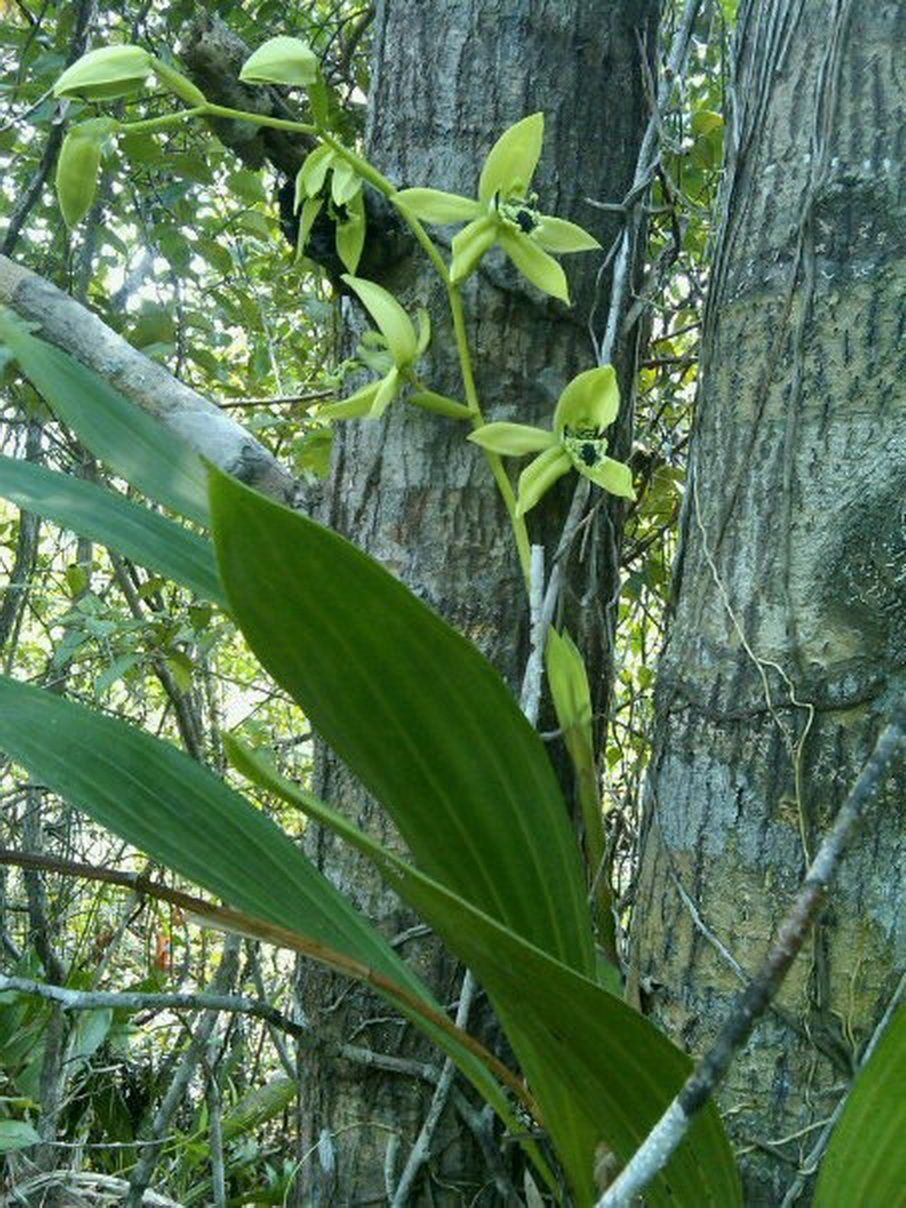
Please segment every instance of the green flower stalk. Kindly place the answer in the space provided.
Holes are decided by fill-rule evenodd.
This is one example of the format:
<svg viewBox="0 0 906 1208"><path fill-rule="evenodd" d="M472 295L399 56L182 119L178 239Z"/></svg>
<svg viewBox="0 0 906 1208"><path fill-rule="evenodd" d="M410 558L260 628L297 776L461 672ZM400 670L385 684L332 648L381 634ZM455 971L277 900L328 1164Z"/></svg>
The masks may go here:
<svg viewBox="0 0 906 1208"><path fill-rule="evenodd" d="M551 429L506 422L489 423L472 432L468 439L490 451L509 456L522 456L533 452L539 454L522 472L519 478L516 517L524 516L559 478L572 468L610 493L634 500L631 470L626 465L605 455L608 445L604 432L615 421L619 408L619 391L613 366L605 365L581 373L570 382L560 396L555 410Z"/></svg>
<svg viewBox="0 0 906 1208"><path fill-rule="evenodd" d="M523 119L505 131L488 154L480 175L477 199L427 188L406 189L392 196L393 202L409 215L423 221L438 224L467 222L467 226L453 238L450 280L454 285L468 277L491 246L498 244L526 278L544 292L568 303L569 297L565 273L550 253L560 254L599 249L598 241L577 224L538 212L536 206L537 196L529 190L540 155L543 138L544 116L539 112Z"/></svg>

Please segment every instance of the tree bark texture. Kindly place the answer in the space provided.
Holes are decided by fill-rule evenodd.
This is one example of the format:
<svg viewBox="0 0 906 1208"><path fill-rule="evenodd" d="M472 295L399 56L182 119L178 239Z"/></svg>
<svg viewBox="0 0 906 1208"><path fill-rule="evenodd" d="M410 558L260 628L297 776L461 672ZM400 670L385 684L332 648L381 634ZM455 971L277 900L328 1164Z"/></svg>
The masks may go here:
<svg viewBox="0 0 906 1208"><path fill-rule="evenodd" d="M656 6L653 0L627 0L602 6L592 0L449 0L443 4L390 0L377 5L368 156L399 185L426 185L474 196L483 158L504 129L530 112L545 111L545 146L534 182L540 209L586 225L607 249L618 232L617 222L583 200L621 201L631 182L647 112L640 46L652 49ZM340 427L322 518L382 561L485 651L517 691L527 650L528 606L507 517L481 452L465 440L466 427L396 401L382 422L354 421ZM486 417L549 425L557 396L570 377L595 363L587 325L597 296L598 327L606 317L607 279L596 284L601 254L564 257L574 305L571 310L540 296L494 251L463 288L478 389ZM401 1167L428 1102L424 1089L318 1061L306 1070L302 1111L313 1145L324 1127L335 1135L336 1163L330 1182L335 1204L378 1202L384 1192L383 1165L389 1126L401 1139ZM602 499L581 554L576 543L567 612L571 629L589 650L592 679L603 690L609 659L620 504ZM331 1036L395 1052L422 1052L398 1022L363 1022L387 1014L366 995L312 969L307 972L302 999L313 1026ZM395 265L382 282L410 311L427 304L434 332L424 376L433 389L462 398L453 334L443 291L421 253ZM394 935L413 921L358 861L322 834L309 841L321 864L361 908ZM430 1165L433 1203L499 1203L499 1189L472 1200L489 1175L478 1172L459 1125L443 1134ZM325 758L318 788L386 843L398 844L387 821L341 768ZM433 940L405 946L445 1002L455 999L460 976ZM532 541L550 540L560 529L576 478L572 475L529 516ZM626 399L617 454L628 452L633 349L628 340L621 347L618 366ZM311 1162L306 1192L325 1200L327 1181Z"/></svg>
<svg viewBox="0 0 906 1208"><path fill-rule="evenodd" d="M723 217L705 323L702 377L676 581L675 610L658 678L656 740L634 917L634 950L641 987L655 1019L693 1053L706 1048L740 983L737 972L755 969L821 836L865 761L904 681L904 396L902 384L903 198L902 115L895 59L906 42L902 5L818 0L755 0L740 9ZM787 980L776 1010L760 1024L723 1087L722 1105L740 1148L750 1204L780 1204L814 1138L813 1126L829 1116L892 991L905 954L903 793L890 783L848 856L816 935Z"/></svg>

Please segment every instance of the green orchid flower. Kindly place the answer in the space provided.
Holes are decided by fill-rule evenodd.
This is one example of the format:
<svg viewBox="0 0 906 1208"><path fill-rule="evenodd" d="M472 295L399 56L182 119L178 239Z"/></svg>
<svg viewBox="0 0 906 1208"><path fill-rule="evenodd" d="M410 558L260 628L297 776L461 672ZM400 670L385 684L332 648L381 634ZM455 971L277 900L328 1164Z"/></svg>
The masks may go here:
<svg viewBox="0 0 906 1208"><path fill-rule="evenodd" d="M430 338L430 323L427 311L420 309L417 318L418 332L407 314L391 294L373 282L346 274L341 278L357 295L376 323L378 330L365 337L360 355L368 367L382 375L379 380L368 383L345 400L323 407L318 414L328 419L344 419L365 416L379 418L407 380L411 380L413 366L423 354Z"/></svg>
<svg viewBox="0 0 906 1208"><path fill-rule="evenodd" d="M608 444L603 432L615 421L619 408L619 391L613 366L605 365L581 373L571 381L560 395L550 430L516 423L498 422L487 424L470 434L468 439L488 450L508 456L538 455L522 472L519 479L516 514L521 517L534 506L558 479L573 468L600 487L613 494L634 499L631 471L627 465L606 456Z"/></svg>
<svg viewBox="0 0 906 1208"><path fill-rule="evenodd" d="M297 250L297 257L302 255L313 225L326 201L336 229L335 242L338 255L349 273L354 273L358 266L366 236L366 219L362 189L363 180L341 155L327 144L321 144L309 154L297 174L295 185L294 212L301 212ZM328 191L327 176L330 172L330 186Z"/></svg>
<svg viewBox="0 0 906 1208"><path fill-rule="evenodd" d="M530 186L539 159L543 140L544 114L539 112L525 118L505 131L488 154L480 175L477 199L427 188L404 189L391 198L404 212L420 220L437 224L468 222L467 226L453 238L450 282L457 283L468 277L491 246L497 243L526 278L544 292L568 303L569 297L565 273L549 252L560 254L598 249L601 245L587 231L572 222L539 213Z"/></svg>

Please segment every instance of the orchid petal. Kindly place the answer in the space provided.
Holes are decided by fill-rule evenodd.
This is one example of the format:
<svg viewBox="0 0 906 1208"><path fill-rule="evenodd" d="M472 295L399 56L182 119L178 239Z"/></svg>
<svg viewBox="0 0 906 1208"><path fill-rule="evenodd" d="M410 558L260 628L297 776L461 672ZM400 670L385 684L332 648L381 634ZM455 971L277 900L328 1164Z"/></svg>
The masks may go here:
<svg viewBox="0 0 906 1208"><path fill-rule="evenodd" d="M608 364L585 371L573 378L560 395L554 415L553 429L559 438L567 425L574 433L580 430L593 430L601 432L613 423L618 413L620 398L614 367Z"/></svg>
<svg viewBox="0 0 906 1208"><path fill-rule="evenodd" d="M539 452L559 443L551 431L527 425L508 422L495 422L486 424L469 434L468 439L481 447L496 453L511 456L521 456L531 452Z"/></svg>
<svg viewBox="0 0 906 1208"><path fill-rule="evenodd" d="M398 370L395 366L379 383L377 392L369 412L369 418L377 419L382 417L387 407L398 392L401 384Z"/></svg>
<svg viewBox="0 0 906 1208"><path fill-rule="evenodd" d="M519 478L516 517L523 516L535 505L557 480L570 470L571 463L567 453L560 446L552 446L541 453L523 470Z"/></svg>
<svg viewBox="0 0 906 1208"><path fill-rule="evenodd" d="M326 174L336 154L332 148L326 144L321 144L308 155L297 174L296 183L296 210L300 203L301 195L312 197L321 192L325 182Z"/></svg>
<svg viewBox="0 0 906 1208"><path fill-rule="evenodd" d="M366 219L363 198L361 192L357 192L348 202L346 219L336 223L335 245L337 252L345 268L350 272L354 272L358 266L364 245L366 233Z"/></svg>
<svg viewBox="0 0 906 1208"><path fill-rule="evenodd" d="M601 245L591 234L575 223L552 216L542 215L539 223L532 233L533 237L545 251L561 254L600 249Z"/></svg>
<svg viewBox="0 0 906 1208"><path fill-rule="evenodd" d="M632 473L629 467L623 463L604 456L596 467L580 467L580 472L597 485L612 494L630 499L636 499L632 481Z"/></svg>
<svg viewBox="0 0 906 1208"><path fill-rule="evenodd" d="M391 197L392 202L408 214L422 221L440 225L470 220L479 216L483 211L478 201L455 194L427 188L412 188L398 192Z"/></svg>
<svg viewBox="0 0 906 1208"><path fill-rule="evenodd" d="M560 265L537 244L528 237L509 229L500 229L499 242L520 273L542 291L559 299L568 304L569 296L565 275Z"/></svg>
<svg viewBox="0 0 906 1208"><path fill-rule="evenodd" d="M416 360L420 358L426 350L430 340L431 334L431 326L430 315L425 307L419 307L416 313L417 339L416 356Z"/></svg>
<svg viewBox="0 0 906 1208"><path fill-rule="evenodd" d="M270 83L292 85L309 85L316 80L318 69L318 59L307 43L297 38L286 36L278 36L268 40L247 59L240 72L239 79L247 83Z"/></svg>
<svg viewBox="0 0 906 1208"><path fill-rule="evenodd" d="M369 414L382 382L369 382L344 400L321 407L319 411L319 417L334 420L356 418Z"/></svg>
<svg viewBox="0 0 906 1208"><path fill-rule="evenodd" d="M416 356L417 340L415 330L409 317L397 301L390 293L371 281L345 274L341 278L358 296L373 318L386 341L397 367L403 367L412 363Z"/></svg>
<svg viewBox="0 0 906 1208"><path fill-rule="evenodd" d="M544 128L544 114L539 112L522 119L504 132L493 146L486 159L480 176L478 194L479 201L486 204L498 193L505 197L512 195L524 196L527 192L541 153Z"/></svg>
<svg viewBox="0 0 906 1208"><path fill-rule="evenodd" d="M360 192L362 184L361 179L349 163L340 156L336 154L332 164L331 194L334 204L338 206L346 205L350 200Z"/></svg>
<svg viewBox="0 0 906 1208"><path fill-rule="evenodd" d="M450 280L454 284L466 278L472 272L483 255L493 244L497 236L497 224L491 216L485 215L472 222L456 235L452 242L453 257L450 270Z"/></svg>

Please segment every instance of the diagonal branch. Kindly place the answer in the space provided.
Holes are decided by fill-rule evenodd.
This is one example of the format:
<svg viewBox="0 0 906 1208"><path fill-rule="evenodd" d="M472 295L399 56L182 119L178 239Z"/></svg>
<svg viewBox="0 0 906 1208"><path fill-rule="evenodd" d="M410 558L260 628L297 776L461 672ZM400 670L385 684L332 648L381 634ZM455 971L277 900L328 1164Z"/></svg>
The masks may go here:
<svg viewBox="0 0 906 1208"><path fill-rule="evenodd" d="M599 1200L596 1208L627 1208L669 1159L686 1134L697 1112L703 1108L722 1080L734 1058L773 999L825 903L827 891L846 848L873 797L877 794L892 766L906 734L906 699L899 703L821 845L790 908L758 972L741 995L708 1053L702 1058L678 1094L618 1178Z"/></svg>
<svg viewBox="0 0 906 1208"><path fill-rule="evenodd" d="M285 503L296 502L300 486L264 446L218 407L132 347L87 308L43 278L0 254L0 302L24 319L40 325L42 337L69 353L110 383L127 398L184 439L203 456L258 490Z"/></svg>

